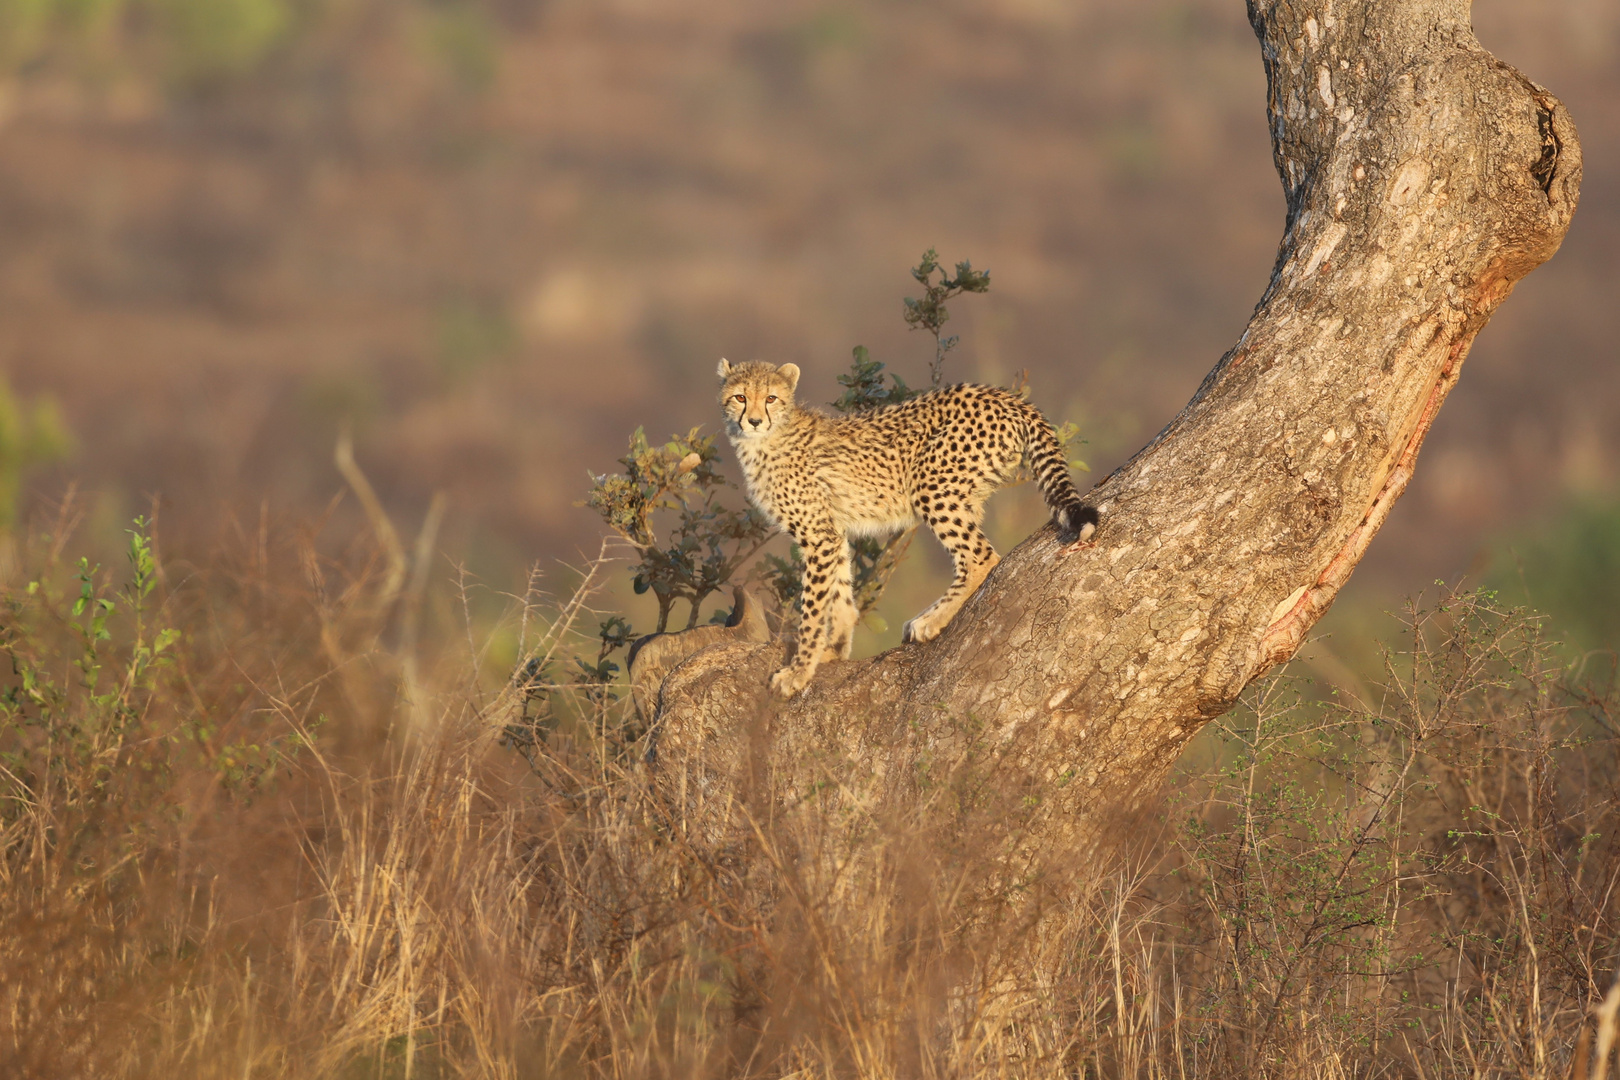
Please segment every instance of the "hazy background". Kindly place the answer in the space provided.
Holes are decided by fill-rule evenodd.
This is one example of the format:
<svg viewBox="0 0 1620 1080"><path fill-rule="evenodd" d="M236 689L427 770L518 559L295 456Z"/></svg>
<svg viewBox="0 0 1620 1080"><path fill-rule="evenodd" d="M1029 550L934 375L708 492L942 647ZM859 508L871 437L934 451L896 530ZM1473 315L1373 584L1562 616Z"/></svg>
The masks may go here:
<svg viewBox="0 0 1620 1080"><path fill-rule="evenodd" d="M1027 367L1034 400L1055 419L1081 422L1097 479L1168 421L1241 330L1269 275L1284 211L1266 137L1262 67L1240 0L887 0L864 3L594 0L0 0L0 361L12 394L0 413L0 457L31 462L19 502L36 519L77 483L91 530L111 536L156 499L168 547L228 542L268 521L317 521L344 487L330 461L337 432L352 425L359 459L403 528L414 530L435 490L451 498L442 549L496 589L512 587L528 564L595 552L601 523L575 503L639 424L656 436L714 423L712 368L720 355L800 363L808 399L829 401L857 343L915 383L925 382L932 341L906 331L898 313L923 248L991 270L992 292L956 304L951 377L1003 381ZM1483 43L1566 101L1581 132L1586 164L1581 209L1560 255L1525 281L1481 336L1424 450L1415 479L1340 605L1374 609L1464 571L1541 581L1542 602L1584 605L1592 641L1609 634L1620 602L1620 516L1613 499L1620 432L1620 269L1620 1L1479 0L1474 19ZM904 615L937 592L944 559L926 540L896 583L891 607ZM994 532L1014 541L1040 519L1031 494L1002 496ZM355 526L350 498L327 528Z"/></svg>

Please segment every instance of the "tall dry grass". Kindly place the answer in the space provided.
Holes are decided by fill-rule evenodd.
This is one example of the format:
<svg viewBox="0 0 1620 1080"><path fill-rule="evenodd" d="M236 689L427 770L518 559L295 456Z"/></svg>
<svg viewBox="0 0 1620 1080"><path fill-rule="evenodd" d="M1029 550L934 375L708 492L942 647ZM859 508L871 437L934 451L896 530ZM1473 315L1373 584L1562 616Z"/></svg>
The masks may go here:
<svg viewBox="0 0 1620 1080"><path fill-rule="evenodd" d="M208 559L163 558L137 534L128 569L79 565L67 515L23 544L18 577L4 583L5 699L0 728L0 1060L12 1076L359 1077L532 1076L1601 1077L1612 1062L1616 1008L1618 764L1612 668L1555 664L1535 622L1475 594L1412 613L1380 676L1324 702L1284 679L1262 685L1184 765L1172 798L1106 853L1055 850L1039 841L1024 785L992 756L970 758L931 778L916 806L894 807L829 779L791 804L738 790L701 822L667 796L682 763L648 768L622 734L619 692L561 676L574 650L591 662L593 568L568 596L515 596L505 625L479 633L432 628L402 544L336 546L309 529L250 528ZM487 636L514 636L552 680L520 693L482 652Z"/></svg>

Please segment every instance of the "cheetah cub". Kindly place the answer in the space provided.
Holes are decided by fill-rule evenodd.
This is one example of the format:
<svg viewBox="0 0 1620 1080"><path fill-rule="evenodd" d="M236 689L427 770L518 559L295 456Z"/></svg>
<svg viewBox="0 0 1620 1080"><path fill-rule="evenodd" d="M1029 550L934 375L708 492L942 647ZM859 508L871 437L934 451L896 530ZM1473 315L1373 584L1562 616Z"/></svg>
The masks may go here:
<svg viewBox="0 0 1620 1080"><path fill-rule="evenodd" d="M842 419L796 405L793 397L801 372L796 365L720 360L718 372L726 429L744 472L750 499L773 524L788 531L803 550L805 565L797 643L792 661L772 675L771 689L789 698L805 687L822 660L848 657L858 613L851 589L850 537L886 535L925 520L952 556L956 575L943 596L903 628L905 642L925 642L936 638L1000 559L982 530L983 503L992 491L1008 482L1022 459L1026 457L1060 530L1081 541L1089 539L1099 520L1095 509L1085 504L1071 481L1052 428L1036 408L1000 387L961 384L928 392L908 401Z"/></svg>

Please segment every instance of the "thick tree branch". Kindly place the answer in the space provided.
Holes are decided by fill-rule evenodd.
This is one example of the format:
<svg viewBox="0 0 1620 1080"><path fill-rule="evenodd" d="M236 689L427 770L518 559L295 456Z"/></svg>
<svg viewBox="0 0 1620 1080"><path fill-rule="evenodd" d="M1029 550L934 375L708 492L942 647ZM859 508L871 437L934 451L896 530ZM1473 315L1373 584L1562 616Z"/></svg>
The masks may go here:
<svg viewBox="0 0 1620 1080"><path fill-rule="evenodd" d="M1104 522L1093 548L1065 555L1049 527L1013 550L937 642L895 649L871 660L828 665L803 697L778 710L764 690L780 648L719 645L673 671L663 685L658 736L663 761L680 761L685 798L728 797L748 775L765 776L780 795L828 774L875 787L877 797L909 797L919 766L988 747L1002 756L1060 835L1153 794L1192 734L1231 705L1247 684L1293 653L1351 574L1411 477L1422 442L1478 331L1520 278L1556 252L1575 209L1581 170L1579 144L1567 113L1555 97L1484 51L1473 37L1464 0L1250 1L1249 15L1262 44L1275 162L1288 199L1286 227L1270 284L1244 333L1160 436L1096 488Z"/></svg>

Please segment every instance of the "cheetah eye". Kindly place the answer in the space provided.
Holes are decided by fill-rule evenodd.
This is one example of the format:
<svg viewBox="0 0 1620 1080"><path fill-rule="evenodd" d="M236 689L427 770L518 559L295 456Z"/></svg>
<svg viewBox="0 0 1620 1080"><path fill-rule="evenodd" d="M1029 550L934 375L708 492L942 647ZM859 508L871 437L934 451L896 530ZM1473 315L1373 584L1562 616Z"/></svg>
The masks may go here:
<svg viewBox="0 0 1620 1080"><path fill-rule="evenodd" d="M739 402L746 403L746 395L742 394L734 395L734 400Z"/></svg>
<svg viewBox="0 0 1620 1080"><path fill-rule="evenodd" d="M779 398L775 395L768 395L766 399L766 403L775 403Z"/></svg>

